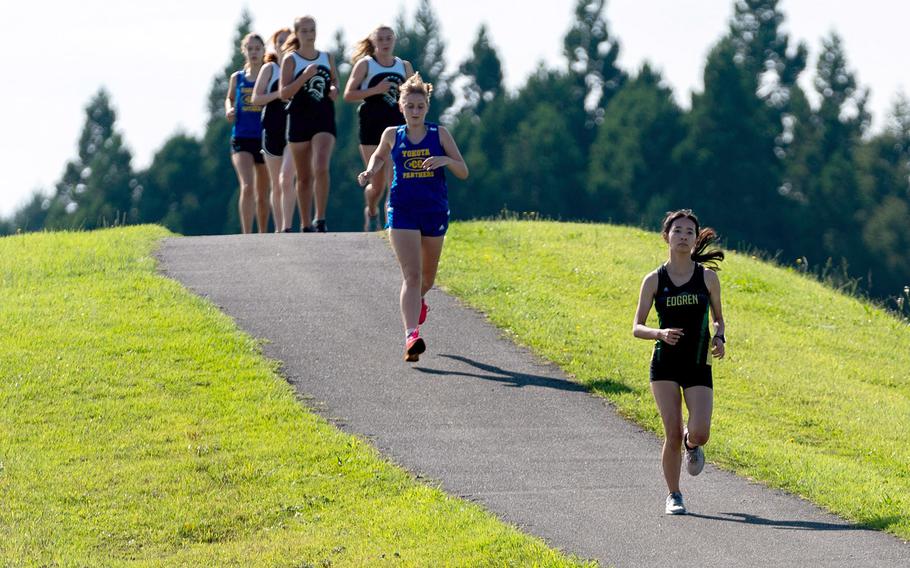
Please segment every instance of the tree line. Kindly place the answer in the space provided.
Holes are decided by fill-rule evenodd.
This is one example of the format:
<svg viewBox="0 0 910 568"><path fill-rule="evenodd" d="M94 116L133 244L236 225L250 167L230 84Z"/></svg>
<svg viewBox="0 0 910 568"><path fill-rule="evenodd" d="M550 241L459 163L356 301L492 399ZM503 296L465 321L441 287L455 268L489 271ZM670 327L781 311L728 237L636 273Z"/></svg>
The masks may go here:
<svg viewBox="0 0 910 568"><path fill-rule="evenodd" d="M858 81L839 36L832 32L821 44L815 70L807 70L808 46L794 42L783 29L785 16L776 0L736 0L728 29L710 51L704 69L704 90L692 95L690 109L680 107L660 73L647 63L632 71L617 65L621 45L604 18L605 0L576 0L572 25L563 38L564 63L556 67L541 66L513 93L503 87L503 64L485 26L479 28L469 58L453 69L447 64L445 39L430 0L423 0L411 18L403 12L396 21L396 55L413 63L415 69L436 86L428 119L449 125L473 174L468 180L449 179L453 219L496 217L503 212L557 219L620 223L655 228L665 210L690 207L723 236L730 247L761 251L785 264L816 272L838 285L884 298L897 296L910 281L910 100L898 95L882 132L871 132L867 90ZM201 138L179 131L165 141L146 170L133 170L108 92L102 89L89 102L76 157L69 161L50 195L39 193L0 225L2 234L47 229L89 228L124 223L159 223L178 233L190 235L239 232L237 182L229 158L230 126L222 114L229 74L243 65L239 49L213 80L209 93L207 125ZM358 150L356 106L337 104L338 141L331 165L332 186L328 211L331 230L358 230L362 225L362 195L353 177L363 168ZM349 47L340 31L331 43L343 86L351 70ZM235 33L234 46L253 27L250 15L244 11ZM812 73L813 98L797 83L804 73Z"/></svg>

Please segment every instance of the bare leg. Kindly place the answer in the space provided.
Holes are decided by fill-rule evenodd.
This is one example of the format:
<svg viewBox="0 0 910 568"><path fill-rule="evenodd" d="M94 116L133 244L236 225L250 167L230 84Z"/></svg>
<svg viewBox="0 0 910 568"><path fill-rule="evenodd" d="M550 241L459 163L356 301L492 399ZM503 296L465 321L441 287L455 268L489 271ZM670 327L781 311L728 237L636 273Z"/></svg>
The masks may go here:
<svg viewBox="0 0 910 568"><path fill-rule="evenodd" d="M683 393L689 414L687 426L688 430L689 442L691 446L702 446L706 444L710 435L711 418L713 410L713 389L705 386L696 386L685 389Z"/></svg>
<svg viewBox="0 0 910 568"><path fill-rule="evenodd" d="M679 492L679 484L681 460L681 448L683 431L681 403L682 399L679 385L672 381L652 381L650 386L661 416L665 433L665 440L662 452L662 464L664 476L669 492Z"/></svg>
<svg viewBox="0 0 910 568"><path fill-rule="evenodd" d="M315 209L315 219L320 220L325 219L330 183L329 170L332 152L335 144L335 137L329 133L322 132L315 134L311 142L312 146L313 160L312 165L314 177Z"/></svg>
<svg viewBox="0 0 910 568"><path fill-rule="evenodd" d="M389 231L391 243L399 263L403 279L400 295L400 308L405 331L417 328L420 309L421 293L421 261L422 257L420 232L416 230L393 229Z"/></svg>
<svg viewBox="0 0 910 568"><path fill-rule="evenodd" d="M434 284L443 247L444 241L444 236L434 237L427 237L423 236L421 240L422 266L421 289L421 297L425 296Z"/></svg>
<svg viewBox="0 0 910 568"><path fill-rule="evenodd" d="M313 199L312 147L310 142L297 142L287 144L292 154L297 176L296 189L301 225L301 230L305 227L310 226L312 222L311 211L311 206Z"/></svg>
<svg viewBox="0 0 910 568"><path fill-rule="evenodd" d="M284 227L284 222L283 211L281 207L281 201L280 172L283 161L281 156L276 157L274 156L264 155L265 162L268 172L270 183L269 201L275 226L275 232L280 232Z"/></svg>
<svg viewBox="0 0 910 568"><path fill-rule="evenodd" d="M253 218L255 213L254 180L254 157L248 152L236 152L231 154L231 160L237 175L240 186L240 193L238 206L242 233L247 234L252 231Z"/></svg>
<svg viewBox="0 0 910 568"><path fill-rule="evenodd" d="M294 186L295 178L295 168L293 159L290 150L286 150L283 156L279 177L279 186L281 197L281 203L280 207L283 221L280 230L287 230L291 228L293 224L294 209L297 201L297 197Z"/></svg>

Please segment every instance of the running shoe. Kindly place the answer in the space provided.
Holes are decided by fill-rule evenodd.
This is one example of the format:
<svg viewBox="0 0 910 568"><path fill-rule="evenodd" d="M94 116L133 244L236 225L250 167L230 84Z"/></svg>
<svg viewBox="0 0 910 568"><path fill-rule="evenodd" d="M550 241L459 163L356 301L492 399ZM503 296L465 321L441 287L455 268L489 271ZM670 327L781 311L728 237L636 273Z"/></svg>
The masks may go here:
<svg viewBox="0 0 910 568"><path fill-rule="evenodd" d="M425 341L419 336L419 330L414 330L406 339L405 351L404 356L404 360L410 362L415 362L419 360L419 355L423 353L426 349Z"/></svg>
<svg viewBox="0 0 910 568"><path fill-rule="evenodd" d="M315 226L311 225L306 225L308 226L304 226L301 230L301 232L307 233L311 233L316 232L316 230Z"/></svg>
<svg viewBox="0 0 910 568"><path fill-rule="evenodd" d="M327 233L326 222L326 221L321 219L315 221L315 231L319 233Z"/></svg>
<svg viewBox="0 0 910 568"><path fill-rule="evenodd" d="M683 500L682 494L678 492L674 492L667 495L665 506L665 514L672 515L683 515L687 513Z"/></svg>
<svg viewBox="0 0 910 568"><path fill-rule="evenodd" d="M422 325L426 321L428 310L428 306L422 297L421 300L421 308L419 316L418 325Z"/></svg>
<svg viewBox="0 0 910 568"><path fill-rule="evenodd" d="M688 438L688 432L686 428L684 435L685 459L684 459L687 471L691 476L698 476L702 471L705 464L705 455L702 447L698 446L693 449L689 449L686 445Z"/></svg>

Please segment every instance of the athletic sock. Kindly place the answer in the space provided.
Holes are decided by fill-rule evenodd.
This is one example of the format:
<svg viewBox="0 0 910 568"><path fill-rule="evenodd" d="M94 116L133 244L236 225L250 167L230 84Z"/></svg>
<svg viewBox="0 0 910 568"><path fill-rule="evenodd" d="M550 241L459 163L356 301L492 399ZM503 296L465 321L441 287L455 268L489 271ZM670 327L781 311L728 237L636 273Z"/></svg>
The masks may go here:
<svg viewBox="0 0 910 568"><path fill-rule="evenodd" d="M689 445L688 440L688 432L687 432L684 438L684 445L687 451L691 451L697 449L698 447L699 446L692 447Z"/></svg>
<svg viewBox="0 0 910 568"><path fill-rule="evenodd" d="M406 332L406 338L411 336L413 333L417 331L417 328L409 328Z"/></svg>

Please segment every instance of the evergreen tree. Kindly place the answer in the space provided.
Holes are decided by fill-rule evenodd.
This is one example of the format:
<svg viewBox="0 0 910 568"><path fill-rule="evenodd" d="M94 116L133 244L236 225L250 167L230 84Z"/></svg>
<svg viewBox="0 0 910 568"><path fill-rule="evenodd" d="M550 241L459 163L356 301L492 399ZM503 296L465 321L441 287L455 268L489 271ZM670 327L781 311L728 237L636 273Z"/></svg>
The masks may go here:
<svg viewBox="0 0 910 568"><path fill-rule="evenodd" d="M162 147L155 155L150 166L143 174L141 188L138 197L139 221L162 224L175 232L183 234L203 234L207 232L202 222L201 202L199 194L207 185L202 168L202 147L200 142L193 137L183 133L177 133L167 140Z"/></svg>
<svg viewBox="0 0 910 568"><path fill-rule="evenodd" d="M807 218L814 220L810 234L816 237L813 241L818 244L814 252L817 258L813 262L823 262L825 258L847 258L858 270L866 268L862 252L857 246L858 242L844 229L844 225L862 226L868 201L861 193L855 153L870 119L866 109L867 92L857 86L855 74L848 68L841 40L836 33L824 40L816 71L815 87L821 98L821 104L817 114L818 142L810 162L812 175L807 184Z"/></svg>
<svg viewBox="0 0 910 568"><path fill-rule="evenodd" d="M589 218L625 223L653 225L670 206L680 170L672 157L674 150L686 136L682 111L676 104L671 90L663 85L660 75L645 64L637 76L625 84L613 100L591 148L587 184L591 206Z"/></svg>
<svg viewBox="0 0 910 568"><path fill-rule="evenodd" d="M459 70L466 83L464 90L464 104L461 112L468 111L475 115L481 115L490 102L504 94L502 63L496 50L492 45L489 39L486 26L482 25L479 29L477 37L472 47L472 56L460 66Z"/></svg>
<svg viewBox="0 0 910 568"><path fill-rule="evenodd" d="M710 53L704 74L705 93L694 97L689 120L688 136L677 151L676 158L683 168L684 182L673 207L681 206L692 207L734 245L747 243L768 250L777 250L787 242L780 229L779 219L786 218L787 203L780 194L780 163L775 151L775 128L764 102L757 95L757 77L736 64L736 50L730 38L724 38Z"/></svg>
<svg viewBox="0 0 910 568"><path fill-rule="evenodd" d="M413 25L409 25L403 13L399 15L396 25L396 53L402 59L410 61L415 71L419 72L424 81L432 83L434 88L430 107L427 117L427 122L438 122L448 109L454 102L454 94L451 87L452 78L446 71L445 49L446 45L442 35L441 26L429 0L421 0L414 17Z"/></svg>
<svg viewBox="0 0 910 568"><path fill-rule="evenodd" d="M546 217L566 219L586 217L582 184L584 173L584 155L579 147L575 144L563 110L549 102L539 102L528 118L517 124L517 128L507 142L503 160L506 205L509 210L537 212Z"/></svg>
<svg viewBox="0 0 910 568"><path fill-rule="evenodd" d="M577 0L574 11L575 17L571 28L564 39L564 53L567 59L571 87L568 92L569 104L573 109L581 108L586 112L583 130L577 131L580 136L579 142L586 148L593 138L593 129L603 118L605 109L612 98L621 87L626 78L625 73L616 66L620 48L619 41L611 37L604 14L606 0Z"/></svg>
<svg viewBox="0 0 910 568"><path fill-rule="evenodd" d="M112 107L108 93L102 87L86 107L86 122L80 137L77 158L67 164L63 177L57 186L46 220L48 226L56 228L91 228L135 221L137 213L133 206L133 194L138 184L131 167L131 154L124 144L121 136L115 129L116 113Z"/></svg>

